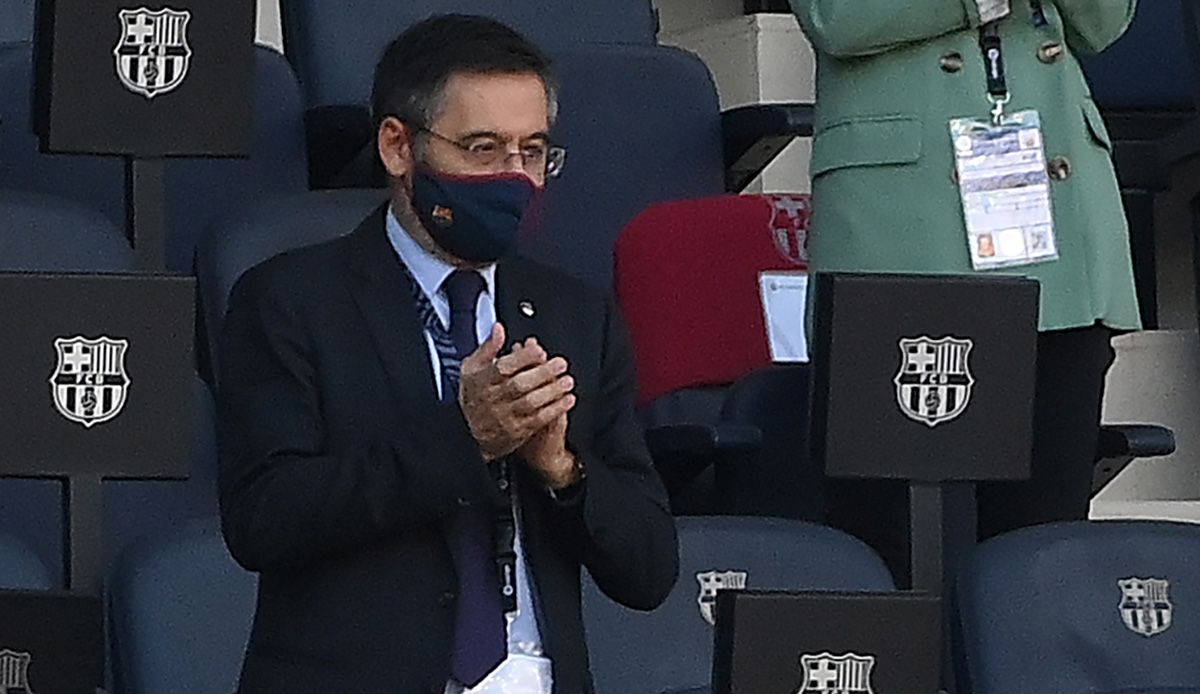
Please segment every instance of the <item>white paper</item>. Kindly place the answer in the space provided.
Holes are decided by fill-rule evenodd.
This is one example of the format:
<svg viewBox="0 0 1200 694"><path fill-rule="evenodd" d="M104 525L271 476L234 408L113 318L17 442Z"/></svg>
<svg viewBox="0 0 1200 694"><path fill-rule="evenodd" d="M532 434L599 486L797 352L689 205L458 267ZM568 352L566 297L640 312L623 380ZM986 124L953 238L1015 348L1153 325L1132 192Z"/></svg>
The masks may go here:
<svg viewBox="0 0 1200 694"><path fill-rule="evenodd" d="M760 272L760 289L772 360L776 362L805 362L809 360L805 326L806 299L808 284L808 274L803 272Z"/></svg>

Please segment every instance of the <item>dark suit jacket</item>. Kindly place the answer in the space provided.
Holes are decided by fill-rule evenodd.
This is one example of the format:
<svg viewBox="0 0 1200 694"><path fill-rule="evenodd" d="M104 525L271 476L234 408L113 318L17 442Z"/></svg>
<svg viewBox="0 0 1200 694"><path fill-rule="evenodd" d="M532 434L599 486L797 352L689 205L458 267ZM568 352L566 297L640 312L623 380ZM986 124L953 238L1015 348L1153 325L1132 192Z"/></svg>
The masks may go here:
<svg viewBox="0 0 1200 694"><path fill-rule="evenodd" d="M274 258L247 273L234 288L223 332L219 396L222 518L227 543L238 563L261 574L257 611L239 688L242 693L440 694L448 677L457 581L442 525L462 505L503 503L458 408L438 402L427 347L398 259L385 236L383 209L346 237ZM634 380L631 347L612 301L559 273L521 258L498 265L496 308L511 341L535 335L548 350L569 359L579 401L570 418L568 445L585 461L587 477L573 502L558 503L518 464L517 487L526 521L525 538L544 645L554 663L555 694L591 692L580 605L580 566L584 566L608 596L632 608L652 609L665 599L678 573L677 539L664 492L651 464L632 411ZM523 300L535 305L533 318L517 310Z"/></svg>

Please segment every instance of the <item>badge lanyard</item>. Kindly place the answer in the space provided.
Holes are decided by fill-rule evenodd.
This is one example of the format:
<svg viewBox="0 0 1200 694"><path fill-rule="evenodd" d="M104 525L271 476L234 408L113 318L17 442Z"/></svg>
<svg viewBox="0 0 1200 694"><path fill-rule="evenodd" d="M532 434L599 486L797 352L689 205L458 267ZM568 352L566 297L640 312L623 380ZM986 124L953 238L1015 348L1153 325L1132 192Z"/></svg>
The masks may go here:
<svg viewBox="0 0 1200 694"><path fill-rule="evenodd" d="M499 488L504 494L506 502L503 507L497 506L494 520L495 536L494 558L500 582L501 599L505 613L512 613L517 610L516 555L515 547L516 533L515 509L511 469L507 460L502 460L495 468L494 477Z"/></svg>
<svg viewBox="0 0 1200 694"><path fill-rule="evenodd" d="M993 106L991 113L994 122L997 126L1002 122L1004 115L1004 109L1010 99L1010 95L1007 84L1003 54L1003 48L998 27L998 22L991 22L980 29L980 43L983 54L986 77L988 97Z"/></svg>

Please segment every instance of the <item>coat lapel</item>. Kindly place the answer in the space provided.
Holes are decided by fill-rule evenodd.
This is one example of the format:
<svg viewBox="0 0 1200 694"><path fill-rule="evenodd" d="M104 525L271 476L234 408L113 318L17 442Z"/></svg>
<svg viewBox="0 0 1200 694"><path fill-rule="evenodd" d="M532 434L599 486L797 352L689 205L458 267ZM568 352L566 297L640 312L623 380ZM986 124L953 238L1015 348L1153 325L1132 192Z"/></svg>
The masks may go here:
<svg viewBox="0 0 1200 694"><path fill-rule="evenodd" d="M355 277L352 293L378 351L387 376L402 408L418 412L437 404L429 352L400 262L387 238L385 224L387 209L386 204L368 217L352 235L349 261Z"/></svg>

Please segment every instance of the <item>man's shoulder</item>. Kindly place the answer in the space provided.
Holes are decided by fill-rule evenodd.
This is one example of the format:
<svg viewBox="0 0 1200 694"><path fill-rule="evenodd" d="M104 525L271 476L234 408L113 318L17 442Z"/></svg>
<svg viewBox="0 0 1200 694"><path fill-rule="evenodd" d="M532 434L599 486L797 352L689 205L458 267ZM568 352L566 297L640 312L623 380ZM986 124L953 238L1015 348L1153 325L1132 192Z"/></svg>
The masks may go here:
<svg viewBox="0 0 1200 694"><path fill-rule="evenodd" d="M521 275L524 282L543 288L549 294L568 297L575 301L585 300L603 303L607 301L609 296L608 292L565 271L522 254L517 254L505 261L508 271Z"/></svg>
<svg viewBox="0 0 1200 694"><path fill-rule="evenodd" d="M282 252L258 264L245 272L236 284L240 291L260 295L305 296L338 285L343 278L346 265L345 260L351 240L351 236L343 236L331 240Z"/></svg>

